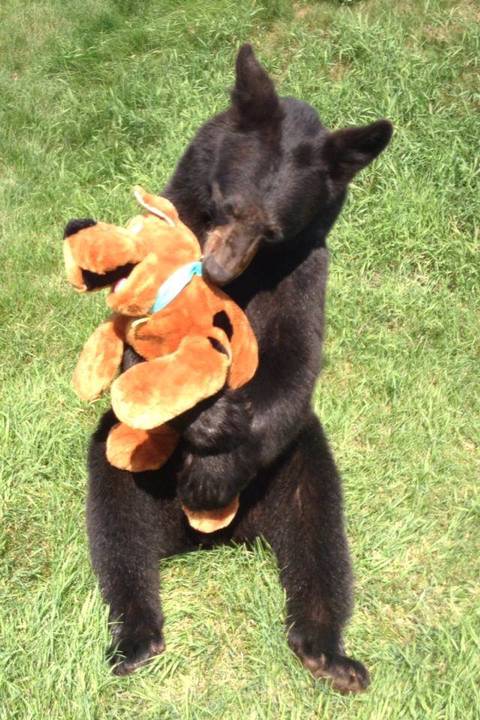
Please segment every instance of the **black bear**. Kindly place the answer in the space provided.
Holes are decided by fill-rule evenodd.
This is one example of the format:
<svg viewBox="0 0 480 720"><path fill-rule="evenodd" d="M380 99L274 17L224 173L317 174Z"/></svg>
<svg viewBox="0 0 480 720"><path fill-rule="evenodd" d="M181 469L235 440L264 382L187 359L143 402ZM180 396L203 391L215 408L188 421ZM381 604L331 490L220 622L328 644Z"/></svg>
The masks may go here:
<svg viewBox="0 0 480 720"><path fill-rule="evenodd" d="M287 598L288 642L315 677L327 678L339 691L361 691L369 684L368 672L361 663L345 656L341 633L352 609L351 570L344 528L340 479L319 421L311 409L311 397L320 368L327 269L326 237L341 209L349 181L387 146L393 130L385 119L366 126L330 132L321 123L314 109L300 100L279 97L268 74L258 62L249 44L239 50L230 107L204 124L186 150L163 194L175 204L182 218L204 243L214 228L221 241L206 247L204 268L207 279L222 286L246 311L259 341L260 363L254 379L241 390L224 392L177 420L184 436L169 464L159 471L134 475L111 467L105 459L105 438L115 419L111 411L104 415L90 445L87 520L92 560L114 624L113 662L116 674L127 674L164 649L159 591L159 560L170 555L234 540L248 542L260 535L267 540L277 558ZM240 510L230 527L208 536L190 529L180 503L194 509L211 509L225 505L240 493ZM123 367L140 360L127 348ZM83 223L79 220L69 227L73 233Z"/></svg>

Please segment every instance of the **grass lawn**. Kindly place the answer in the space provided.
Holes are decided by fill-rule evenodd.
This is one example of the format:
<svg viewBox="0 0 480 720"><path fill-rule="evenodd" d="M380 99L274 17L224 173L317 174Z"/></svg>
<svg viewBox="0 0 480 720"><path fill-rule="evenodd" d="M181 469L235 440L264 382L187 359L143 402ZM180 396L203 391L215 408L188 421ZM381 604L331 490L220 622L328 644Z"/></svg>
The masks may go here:
<svg viewBox="0 0 480 720"><path fill-rule="evenodd" d="M1 537L0 594L0 716L1 720L247 719L461 720L478 717L480 697L479 493L479 261L480 9L475 0L388 0L289 2L278 0L155 0L2 0L0 8L0 352ZM80 298L65 285L60 239L66 218L88 215L120 223L136 212L129 191L138 181L150 189L161 189L187 141L201 122L226 105L236 48L248 38L276 79L281 92L311 101L330 128L388 117L397 126L393 143L380 160L356 179L343 215L330 237L331 260L325 364L315 401L344 477L348 526L356 573L356 611L346 634L347 650L369 666L374 681L368 694L343 698L311 679L288 650L283 629L284 598L270 551L260 542L252 551L237 546L168 560L162 570L167 652L127 680L113 677L103 659L108 637L106 614L89 563L84 523L85 459L87 439L106 401L87 407L74 397L69 378L82 343L105 312L104 296Z"/></svg>

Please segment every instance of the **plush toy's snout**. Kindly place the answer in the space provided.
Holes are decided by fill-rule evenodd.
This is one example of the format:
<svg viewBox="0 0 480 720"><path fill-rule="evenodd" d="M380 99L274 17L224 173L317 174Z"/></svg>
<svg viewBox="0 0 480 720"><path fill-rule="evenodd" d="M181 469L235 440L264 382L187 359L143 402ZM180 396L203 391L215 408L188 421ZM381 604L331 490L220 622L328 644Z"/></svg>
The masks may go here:
<svg viewBox="0 0 480 720"><path fill-rule="evenodd" d="M82 292L95 290L114 285L119 280L128 276L137 263L142 259L144 251L140 242L126 230L106 223L97 223L92 220L73 220L68 224L65 231L64 248L64 257L68 280L76 289Z"/></svg>

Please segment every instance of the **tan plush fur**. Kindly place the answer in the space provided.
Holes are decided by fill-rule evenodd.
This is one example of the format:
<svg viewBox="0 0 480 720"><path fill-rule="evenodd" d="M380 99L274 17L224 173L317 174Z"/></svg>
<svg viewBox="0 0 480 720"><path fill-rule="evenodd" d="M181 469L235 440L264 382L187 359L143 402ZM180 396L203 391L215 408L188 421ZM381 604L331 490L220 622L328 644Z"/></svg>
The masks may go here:
<svg viewBox="0 0 480 720"><path fill-rule="evenodd" d="M111 384L112 407L120 422L111 430L107 443L107 458L113 466L133 471L151 470L163 466L178 442L178 435L165 423L217 392L225 385L236 389L252 379L258 364L258 350L255 336L243 311L220 290L197 275L163 310L150 314L159 288L179 267L202 258L197 238L181 221L174 207L169 201L136 188L135 196L148 213L134 218L123 228L100 222L65 238L64 251L67 279L79 292L88 292L91 273L108 283L108 273L125 273L119 281L116 276L106 302L114 314L93 332L83 349L73 375L74 389L83 400L94 400ZM216 529L229 523L237 510L230 508L209 518L197 519L201 526ZM126 343L146 360L130 368L116 379ZM226 313L232 328L231 338L214 325L215 314ZM219 342L224 352L215 348Z"/></svg>

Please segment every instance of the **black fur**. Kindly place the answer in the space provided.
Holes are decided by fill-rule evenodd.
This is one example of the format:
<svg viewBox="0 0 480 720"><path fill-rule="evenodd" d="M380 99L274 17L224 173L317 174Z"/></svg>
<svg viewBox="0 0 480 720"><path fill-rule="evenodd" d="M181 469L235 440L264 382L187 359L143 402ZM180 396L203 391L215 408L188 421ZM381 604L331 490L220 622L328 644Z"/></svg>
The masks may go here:
<svg viewBox="0 0 480 720"><path fill-rule="evenodd" d="M326 237L341 209L348 181L382 151L390 139L391 126L385 119L364 128L328 132L311 106L291 98L279 98L269 77L258 62L248 44L238 53L236 85L232 93L232 107L205 123L188 147L164 193L176 204L182 218L204 242L210 228L230 223L239 238L254 233L260 238L260 247L250 266L225 289L246 310L260 344L260 366L254 379L241 391L225 391L177 421L185 436L167 467L158 472L133 475L110 467L105 458L105 436L115 417L107 412L92 440L89 457L88 528L93 564L116 627L112 658L117 673L126 674L163 649L158 564L162 557L230 540L247 541L262 535L276 553L288 601L287 627L290 645L316 677L327 677L341 691L360 691L369 684L366 668L343 654L342 631L352 608L350 562L343 524L340 480L318 419L311 410L311 395L320 369L327 262ZM211 536L201 536L189 527L180 506L181 500L194 509L222 507L241 491L241 509L230 527ZM138 360L130 350L125 356L125 367Z"/></svg>

